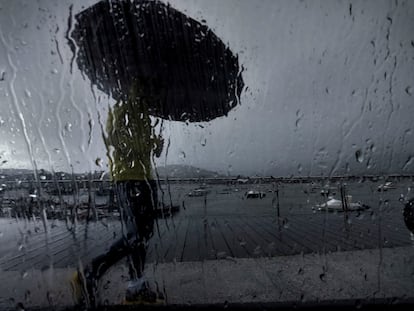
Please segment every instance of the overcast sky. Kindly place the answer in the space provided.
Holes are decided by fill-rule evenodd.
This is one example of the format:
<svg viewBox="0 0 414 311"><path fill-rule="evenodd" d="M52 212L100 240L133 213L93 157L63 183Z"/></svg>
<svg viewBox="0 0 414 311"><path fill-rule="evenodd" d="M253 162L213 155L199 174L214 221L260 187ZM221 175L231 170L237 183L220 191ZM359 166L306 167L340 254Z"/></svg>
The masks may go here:
<svg viewBox="0 0 414 311"><path fill-rule="evenodd" d="M240 104L225 117L202 123L164 122L163 136L171 142L167 153L165 149L157 164L187 164L228 174L288 175L414 173L414 1L348 1L170 0L171 5L199 21L203 20L238 56L245 69L243 76L245 85ZM0 0L0 168L18 167L68 170L71 164L76 172L107 168L106 151L102 139L101 125L105 124L107 108L113 101L90 85L88 79L81 76L75 61L71 72L72 54L66 39L71 4L73 15L97 1L34 1Z"/></svg>

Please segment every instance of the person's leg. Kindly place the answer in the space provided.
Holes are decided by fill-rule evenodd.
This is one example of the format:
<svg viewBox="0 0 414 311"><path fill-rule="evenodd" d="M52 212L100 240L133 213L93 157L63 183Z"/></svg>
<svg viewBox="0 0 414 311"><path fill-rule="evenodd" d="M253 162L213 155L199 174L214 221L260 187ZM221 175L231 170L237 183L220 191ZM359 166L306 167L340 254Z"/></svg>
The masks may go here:
<svg viewBox="0 0 414 311"><path fill-rule="evenodd" d="M147 282L143 274L148 246L148 243L153 234L155 211L157 203L157 190L155 181L141 181L133 183L132 187L134 189L130 192L136 194L131 199L132 204L131 204L136 226L136 230L135 243L131 244L132 248L130 266L130 271L131 281L127 291L126 300L129 301L144 300L148 302L154 302L157 298L156 293L150 290Z"/></svg>
<svg viewBox="0 0 414 311"><path fill-rule="evenodd" d="M97 292L99 281L109 268L110 268L130 253L131 249L127 243L126 239L122 238L116 242L110 247L109 251L94 258L90 264L84 269L83 274L85 278L83 282L83 286L85 286L86 292L87 297L84 297L89 303L91 307L95 307L97 299Z"/></svg>
<svg viewBox="0 0 414 311"><path fill-rule="evenodd" d="M134 216L135 227L136 229L134 239L135 237L135 241L131 246L133 250L131 254L131 263L130 270L131 278L141 278L144 268L148 243L153 234L155 209L157 202L157 190L155 181L149 180L151 181L141 181L133 182L130 186L130 193L132 196L130 197L131 209Z"/></svg>
<svg viewBox="0 0 414 311"><path fill-rule="evenodd" d="M115 187L116 194L118 198L118 204L121 214L122 238L111 245L109 251L94 258L85 268L81 273L77 273L73 282L76 291L75 296L84 303L88 304L92 307L96 307L97 290L99 281L109 268L125 257L130 255L135 252L136 236L137 229L134 215L131 209L130 195L128 193L131 182L125 181L127 182L118 182Z"/></svg>

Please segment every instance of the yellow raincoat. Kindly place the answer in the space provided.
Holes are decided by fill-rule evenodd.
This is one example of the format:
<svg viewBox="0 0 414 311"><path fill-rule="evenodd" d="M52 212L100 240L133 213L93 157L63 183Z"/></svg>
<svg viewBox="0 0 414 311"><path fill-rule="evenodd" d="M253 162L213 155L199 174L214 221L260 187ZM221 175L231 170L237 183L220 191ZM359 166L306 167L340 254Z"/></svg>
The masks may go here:
<svg viewBox="0 0 414 311"><path fill-rule="evenodd" d="M149 101L143 97L138 97L134 94L130 94L130 99L123 102L118 101L113 108L110 109L107 122L107 137L104 138L107 148L111 174L113 181L140 180L149 180L153 179L152 172L152 162L153 154L159 157L162 151L163 141L161 137L156 135L150 117L147 102Z"/></svg>

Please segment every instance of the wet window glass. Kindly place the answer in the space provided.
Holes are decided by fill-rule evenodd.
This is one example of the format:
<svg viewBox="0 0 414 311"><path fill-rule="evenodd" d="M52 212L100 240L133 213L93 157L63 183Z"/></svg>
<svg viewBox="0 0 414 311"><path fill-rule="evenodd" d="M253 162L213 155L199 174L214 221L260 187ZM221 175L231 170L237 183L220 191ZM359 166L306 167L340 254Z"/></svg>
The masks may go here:
<svg viewBox="0 0 414 311"><path fill-rule="evenodd" d="M0 309L51 308L93 308L106 305L187 306L300 306L324 304L351 305L359 308L373 303L396 304L412 303L414 283L414 146L412 117L414 113L414 2L401 0L362 1L172 0L77 0L0 1Z"/></svg>

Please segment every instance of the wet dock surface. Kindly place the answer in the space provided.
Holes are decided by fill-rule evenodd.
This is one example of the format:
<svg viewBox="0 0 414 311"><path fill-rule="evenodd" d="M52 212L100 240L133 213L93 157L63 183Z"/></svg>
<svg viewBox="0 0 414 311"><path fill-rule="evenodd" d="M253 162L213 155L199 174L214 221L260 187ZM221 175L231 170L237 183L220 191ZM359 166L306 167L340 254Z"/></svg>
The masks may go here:
<svg viewBox="0 0 414 311"><path fill-rule="evenodd" d="M352 201L359 201L370 206L368 210L349 212L328 212L315 209L316 204L327 201L320 193L320 189L312 190L307 184L284 184L279 187L278 205L274 185L207 185L208 193L203 196L192 197L187 194L198 185L171 185L171 197L164 192L164 199L180 206L180 211L171 216L157 219L153 236L149 242L147 263L189 262L231 258L249 258L272 257L302 254L389 248L413 245L412 235L405 225L402 213L403 205L400 201L401 195L409 197L410 185L405 182L385 192L377 192L376 183L356 183L348 186L348 192L353 196ZM20 271L24 274L27 269L47 270L52 267L57 268L74 267L87 264L91 259L103 253L118 239L122 236L121 223L114 217L87 222L80 219L76 224L50 219L44 224L40 219L28 220L5 218L0 218L0 268L5 271ZM262 199L246 199L245 192L253 188L263 190L267 196Z"/></svg>

